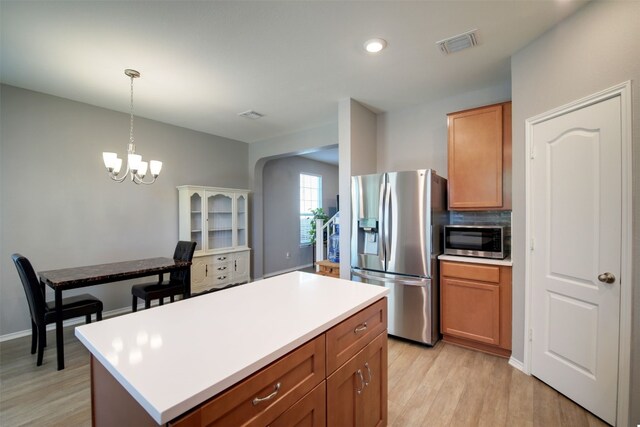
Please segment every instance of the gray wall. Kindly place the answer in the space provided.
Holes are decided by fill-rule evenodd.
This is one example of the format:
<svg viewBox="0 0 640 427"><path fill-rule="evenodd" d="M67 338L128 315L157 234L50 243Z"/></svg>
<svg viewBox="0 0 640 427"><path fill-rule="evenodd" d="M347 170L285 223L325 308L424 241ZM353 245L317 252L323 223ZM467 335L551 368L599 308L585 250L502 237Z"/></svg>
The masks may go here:
<svg viewBox="0 0 640 427"><path fill-rule="evenodd" d="M514 268L513 317L514 338L513 343L513 358L523 361L525 246L525 132L524 123L526 119L567 103L600 91L627 80L632 80L633 142L633 222L634 259L633 264L633 330L631 425L640 424L640 288L640 188L640 1L624 2L593 2L548 32L512 57L513 131L513 215L512 232Z"/></svg>
<svg viewBox="0 0 640 427"><path fill-rule="evenodd" d="M264 273L264 230L267 225L263 219L263 168L267 161L277 158L300 154L325 148L334 148L338 141L337 122L312 129L297 132L249 144L249 158L248 167L250 188L253 192L250 196L251 206L250 214L251 232L250 245L253 251L251 276L254 280L262 278Z"/></svg>
<svg viewBox="0 0 640 427"><path fill-rule="evenodd" d="M485 105L511 100L511 86L510 81L506 81L501 84L460 94L456 96L430 102L408 109L399 111L379 114L377 120L377 168L379 172L421 169L426 168L435 169L440 176L447 177L447 114L453 112Z"/></svg>
<svg viewBox="0 0 640 427"><path fill-rule="evenodd" d="M176 185L193 184L241 188L248 187L248 144L136 117L134 132L138 151L146 159L163 160L163 170L157 182L150 186L138 186L128 182L118 184L109 180L101 158L102 151L114 151L124 155L128 144L129 116L125 114L2 84L0 91L1 153L0 182L0 335L30 329L27 304L16 270L10 259L11 253L20 252L31 260L36 270L42 270L159 256L171 256L178 237L177 200ZM82 289L103 300L106 311L130 306L130 283L121 282Z"/></svg>
<svg viewBox="0 0 640 427"><path fill-rule="evenodd" d="M297 267L311 265L313 260L312 247L307 246L300 247L299 236L299 174L304 173L322 176L322 207L327 214L330 206L336 208L336 196L338 192L338 167L336 166L296 156L267 161L263 170L264 206L263 217L265 225L264 232L264 275L293 269ZM290 258L285 258L288 251Z"/></svg>

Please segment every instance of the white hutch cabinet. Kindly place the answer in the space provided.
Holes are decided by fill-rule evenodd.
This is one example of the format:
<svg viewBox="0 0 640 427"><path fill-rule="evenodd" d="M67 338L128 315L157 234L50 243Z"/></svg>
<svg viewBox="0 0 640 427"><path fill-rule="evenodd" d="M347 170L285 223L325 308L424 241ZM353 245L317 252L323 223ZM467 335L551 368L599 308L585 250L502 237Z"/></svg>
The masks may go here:
<svg viewBox="0 0 640 427"><path fill-rule="evenodd" d="M196 242L191 275L193 294L249 281L250 248L248 246L248 190L183 185L178 187L179 197L179 239Z"/></svg>

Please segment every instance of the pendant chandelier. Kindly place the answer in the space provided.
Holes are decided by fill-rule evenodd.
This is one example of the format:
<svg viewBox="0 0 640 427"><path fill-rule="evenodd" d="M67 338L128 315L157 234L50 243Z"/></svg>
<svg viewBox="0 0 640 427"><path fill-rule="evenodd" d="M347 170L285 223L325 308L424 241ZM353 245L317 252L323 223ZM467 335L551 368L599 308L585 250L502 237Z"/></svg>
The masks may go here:
<svg viewBox="0 0 640 427"><path fill-rule="evenodd" d="M132 182L139 184L144 184L148 185L154 183L160 172L162 167L162 161L152 160L148 163L142 160L142 155L136 154L133 133L133 79L140 77L140 73L132 69L125 69L123 73L129 77L131 81L130 100L130 135L127 153L127 163L126 168L122 174L120 174L122 166L122 159L118 157L117 153L109 152L103 152L103 160L108 172L110 178L117 182L122 182L129 176ZM144 181L148 167L153 178L149 181Z"/></svg>

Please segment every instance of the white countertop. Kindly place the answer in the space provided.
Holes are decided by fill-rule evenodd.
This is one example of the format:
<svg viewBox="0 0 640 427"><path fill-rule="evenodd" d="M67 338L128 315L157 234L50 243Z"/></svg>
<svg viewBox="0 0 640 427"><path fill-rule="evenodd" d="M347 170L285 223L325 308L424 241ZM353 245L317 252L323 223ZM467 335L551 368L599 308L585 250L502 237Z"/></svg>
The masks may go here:
<svg viewBox="0 0 640 427"><path fill-rule="evenodd" d="M499 259L481 258L461 256L449 255L439 255L438 258L440 260L470 263L483 264L505 266L512 266L513 264L510 256L504 259Z"/></svg>
<svg viewBox="0 0 640 427"><path fill-rule="evenodd" d="M389 292L386 288L307 273L294 272L224 290L78 327L74 334L152 417L159 424L166 423L241 380L381 298Z"/></svg>

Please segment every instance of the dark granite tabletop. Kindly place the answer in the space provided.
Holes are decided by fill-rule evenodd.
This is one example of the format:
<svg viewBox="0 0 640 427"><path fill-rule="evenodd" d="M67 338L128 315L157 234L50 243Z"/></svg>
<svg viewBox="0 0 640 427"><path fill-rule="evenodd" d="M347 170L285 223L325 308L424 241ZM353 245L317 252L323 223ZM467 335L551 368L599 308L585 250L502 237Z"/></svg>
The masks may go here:
<svg viewBox="0 0 640 427"><path fill-rule="evenodd" d="M178 261L171 258L161 257L153 258L96 265L45 271L38 273L41 280L52 288L58 288L69 289L106 283L165 273L178 270L184 269L192 264L188 261Z"/></svg>

